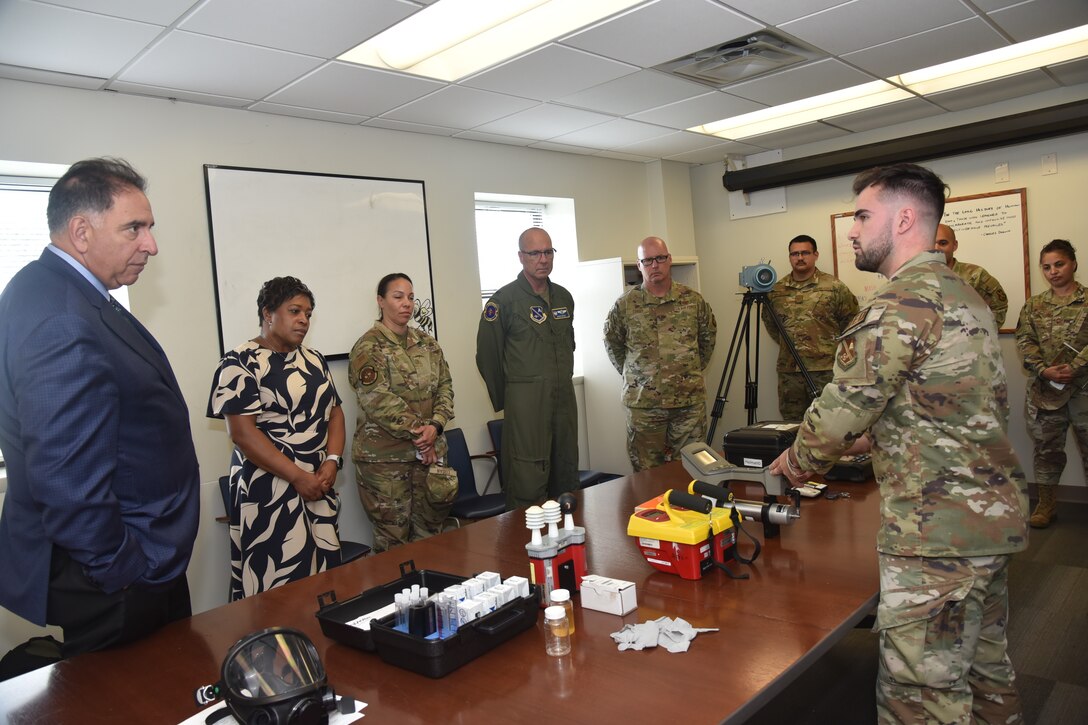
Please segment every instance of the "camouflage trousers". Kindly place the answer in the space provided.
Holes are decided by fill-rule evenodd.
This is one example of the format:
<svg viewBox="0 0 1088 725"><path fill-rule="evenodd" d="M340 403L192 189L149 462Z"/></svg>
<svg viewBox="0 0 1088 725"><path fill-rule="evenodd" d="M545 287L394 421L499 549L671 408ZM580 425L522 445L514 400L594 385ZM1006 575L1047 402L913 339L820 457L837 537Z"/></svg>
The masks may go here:
<svg viewBox="0 0 1088 725"><path fill-rule="evenodd" d="M1088 476L1088 395L1079 394L1071 397L1067 404L1056 410L1039 409L1028 397L1025 408L1025 419L1029 434L1034 443L1033 466L1036 483L1043 485L1057 485L1067 463L1066 447L1068 430L1071 424Z"/></svg>
<svg viewBox="0 0 1088 725"><path fill-rule="evenodd" d="M879 668L876 694L878 723L1023 723L1013 667L1007 654L1006 627L1008 616L1008 555L964 558L905 557L879 554L881 592L875 629L879 632Z"/></svg>
<svg viewBox="0 0 1088 725"><path fill-rule="evenodd" d="M457 493L456 482L451 486L427 475L429 467L417 462L376 463L355 461L357 485L362 505L372 523L374 532L374 551L381 552L398 545L440 533Z"/></svg>
<svg viewBox="0 0 1088 725"><path fill-rule="evenodd" d="M802 421L805 412L814 399L809 393L802 372L778 372L778 389L779 409L782 420L789 421ZM833 370L809 372L816 386L818 394L826 384L830 383L833 377Z"/></svg>
<svg viewBox="0 0 1088 725"><path fill-rule="evenodd" d="M704 403L681 408L627 408L627 447L629 457L635 472L663 464L677 458L682 447L693 442L701 441L705 435L707 414Z"/></svg>

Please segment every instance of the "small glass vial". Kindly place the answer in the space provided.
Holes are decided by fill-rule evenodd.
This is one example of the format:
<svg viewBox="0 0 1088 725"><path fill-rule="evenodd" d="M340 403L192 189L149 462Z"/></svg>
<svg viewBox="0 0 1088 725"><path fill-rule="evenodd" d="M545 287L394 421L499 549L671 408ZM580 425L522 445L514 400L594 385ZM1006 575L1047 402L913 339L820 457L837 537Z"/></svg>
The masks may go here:
<svg viewBox="0 0 1088 725"><path fill-rule="evenodd" d="M571 653L571 640L566 611L562 606L550 606L545 609L545 638L547 654L553 656L563 656Z"/></svg>
<svg viewBox="0 0 1088 725"><path fill-rule="evenodd" d="M575 627L573 603L569 591L565 589L555 589L551 592L550 599L550 604L558 606L562 606L565 610L568 623L568 628L571 635L575 632Z"/></svg>

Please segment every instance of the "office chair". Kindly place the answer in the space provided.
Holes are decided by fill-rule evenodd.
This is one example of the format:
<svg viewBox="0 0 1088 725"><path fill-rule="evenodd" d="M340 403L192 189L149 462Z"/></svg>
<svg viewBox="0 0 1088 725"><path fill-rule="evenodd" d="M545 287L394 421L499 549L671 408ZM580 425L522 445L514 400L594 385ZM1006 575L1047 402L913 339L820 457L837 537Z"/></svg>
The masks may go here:
<svg viewBox="0 0 1088 725"><path fill-rule="evenodd" d="M621 474L609 473L590 469L578 471L580 490L621 477ZM501 446L503 419L494 419L487 422L487 426L494 448L494 456L498 459ZM500 485L503 485L501 469L499 465L499 477Z"/></svg>
<svg viewBox="0 0 1088 725"><path fill-rule="evenodd" d="M460 528L460 519L481 519L495 516L505 511L505 497L502 493L490 494L479 494L476 487L476 480L472 461L477 460L491 460L497 472L499 462L493 453L470 455L462 430L458 428L444 430L448 448L447 461L449 466L456 470L458 477L458 493L450 512L450 516Z"/></svg>
<svg viewBox="0 0 1088 725"><path fill-rule="evenodd" d="M358 542L341 540L341 560L340 565L347 563L368 555L371 551L371 547ZM226 516L216 517L217 521L229 523L229 514L231 506L229 476L220 476L218 482Z"/></svg>

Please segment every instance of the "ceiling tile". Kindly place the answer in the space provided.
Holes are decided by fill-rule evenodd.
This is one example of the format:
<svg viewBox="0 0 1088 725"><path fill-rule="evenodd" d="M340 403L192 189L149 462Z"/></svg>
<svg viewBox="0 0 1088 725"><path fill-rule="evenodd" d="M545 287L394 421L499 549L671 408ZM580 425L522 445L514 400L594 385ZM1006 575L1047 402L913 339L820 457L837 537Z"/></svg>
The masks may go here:
<svg viewBox="0 0 1088 725"><path fill-rule="evenodd" d="M909 99L848 114L822 119L826 122L853 132L858 132L891 126L896 124L945 113L942 109L923 99L915 97Z"/></svg>
<svg viewBox="0 0 1088 725"><path fill-rule="evenodd" d="M545 101L568 95L613 79L635 72L638 68L577 50L552 44L515 59L463 81L461 85Z"/></svg>
<svg viewBox="0 0 1088 725"><path fill-rule="evenodd" d="M632 115L632 119L678 129L685 129L759 110L766 106L722 92L714 91L701 96Z"/></svg>
<svg viewBox="0 0 1088 725"><path fill-rule="evenodd" d="M624 119L616 119L551 139L559 143L592 147L597 149L614 148L673 133L671 129Z"/></svg>
<svg viewBox="0 0 1088 725"><path fill-rule="evenodd" d="M458 129L399 121L385 118L374 118L365 122L363 125L392 130L443 136L451 136L458 132Z"/></svg>
<svg viewBox="0 0 1088 725"><path fill-rule="evenodd" d="M326 58L335 57L420 10L419 6L392 0L260 0L260 12L254 12L253 1L227 0L209 0L178 26L183 30Z"/></svg>
<svg viewBox="0 0 1088 725"><path fill-rule="evenodd" d="M101 78L112 77L161 33L163 27L20 0L8 0L0 4L0 63Z"/></svg>
<svg viewBox="0 0 1088 725"><path fill-rule="evenodd" d="M834 6L842 4L846 0L789 0L789 2L770 2L766 0L723 0L723 3L736 10L751 16L770 25L777 25L783 22L810 15Z"/></svg>
<svg viewBox="0 0 1088 725"><path fill-rule="evenodd" d="M800 39L837 55L877 45L922 31L968 18L974 16L962 3L945 0L855 0L810 16L782 24L780 28Z"/></svg>
<svg viewBox="0 0 1088 725"><path fill-rule="evenodd" d="M118 77L124 81L257 100L323 63L321 59L174 30L143 55Z"/></svg>
<svg viewBox="0 0 1088 725"><path fill-rule="evenodd" d="M763 151L765 149L737 142L728 141L699 149L684 152L665 157L669 160L697 164L703 164L721 162L726 156L731 155L749 156Z"/></svg>
<svg viewBox="0 0 1088 725"><path fill-rule="evenodd" d="M332 62L265 99L277 103L366 116L377 116L444 86L441 82L402 75L351 64Z"/></svg>
<svg viewBox="0 0 1088 725"><path fill-rule="evenodd" d="M705 94L709 90L707 86L682 80L657 71L642 70L556 100L565 104L618 115L627 115Z"/></svg>
<svg viewBox="0 0 1088 725"><path fill-rule="evenodd" d="M990 104L1009 99L1021 97L1055 88L1058 85L1041 70L1037 70L937 94L930 94L925 97L936 104L951 111L962 110Z"/></svg>
<svg viewBox="0 0 1088 725"><path fill-rule="evenodd" d="M44 0L50 4L116 17L168 26L172 24L194 5L194 0L155 0L151 3L147 0Z"/></svg>
<svg viewBox="0 0 1088 725"><path fill-rule="evenodd" d="M1063 85L1068 86L1077 85L1083 83L1088 83L1088 59L1082 59L1047 67L1047 70L1051 72Z"/></svg>
<svg viewBox="0 0 1088 725"><path fill-rule="evenodd" d="M1020 42L1063 30L1088 24L1088 0L1030 0L1022 3L989 13L989 17L1013 37L1015 41Z"/></svg>
<svg viewBox="0 0 1088 725"><path fill-rule="evenodd" d="M612 120L612 117L587 111L549 104L542 104L504 118L480 126L474 129L481 132L541 140L547 140L568 133Z"/></svg>
<svg viewBox="0 0 1088 725"><path fill-rule="evenodd" d="M762 24L744 17L710 0L660 0L561 40L564 45L568 45L644 67L650 67L748 34L764 28Z"/></svg>
<svg viewBox="0 0 1088 725"><path fill-rule="evenodd" d="M670 134L616 148L615 150L623 152L648 155L658 158L701 149L721 144L722 139L715 137L684 131L678 131Z"/></svg>
<svg viewBox="0 0 1088 725"><path fill-rule="evenodd" d="M106 86L109 90L124 93L151 96L173 100L178 100L208 105L236 108L244 108L251 104L252 100L221 95L188 91L183 89L175 89L122 81L112 81Z"/></svg>
<svg viewBox="0 0 1088 725"><path fill-rule="evenodd" d="M444 125L464 129L472 128L537 105L535 101L497 93L459 86L450 86L408 103L384 115L385 118L430 125Z"/></svg>
<svg viewBox="0 0 1088 725"><path fill-rule="evenodd" d="M265 102L259 102L249 106L249 110L273 114L312 119L352 125L356 125L366 120L365 116L337 113L306 108L302 108L280 104Z"/></svg>
<svg viewBox="0 0 1088 725"><path fill-rule="evenodd" d="M801 126L743 139L742 143L750 144L769 149L776 149L805 144L848 135L848 131L832 127L818 122L814 122Z"/></svg>
<svg viewBox="0 0 1088 725"><path fill-rule="evenodd" d="M730 85L725 89L728 93L771 106L777 105L870 82L876 79L834 59L826 59L798 67L790 68L774 74Z"/></svg>
<svg viewBox="0 0 1088 725"><path fill-rule="evenodd" d="M988 24L980 18L974 18L844 55L842 59L883 78L931 66L1005 46L1010 44Z"/></svg>

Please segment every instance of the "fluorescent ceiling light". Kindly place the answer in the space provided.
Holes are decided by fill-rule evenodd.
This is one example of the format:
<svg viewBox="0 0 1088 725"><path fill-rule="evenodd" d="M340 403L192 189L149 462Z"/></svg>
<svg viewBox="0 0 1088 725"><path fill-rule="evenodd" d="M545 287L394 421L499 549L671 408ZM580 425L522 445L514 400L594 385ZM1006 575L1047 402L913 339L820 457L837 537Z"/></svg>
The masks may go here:
<svg viewBox="0 0 1088 725"><path fill-rule="evenodd" d="M646 0L440 0L340 56L339 60L375 67L390 69L447 81L454 81L609 16L644 2Z"/></svg>
<svg viewBox="0 0 1088 725"><path fill-rule="evenodd" d="M972 85L1088 56L1088 24L1025 42L888 78L884 81L877 81L694 127L687 130L731 139L742 139L878 106L909 98Z"/></svg>
<svg viewBox="0 0 1088 725"><path fill-rule="evenodd" d="M687 130L733 139L740 139L772 132L886 103L911 97L912 93L883 81L874 81L869 83L804 99L695 127Z"/></svg>

